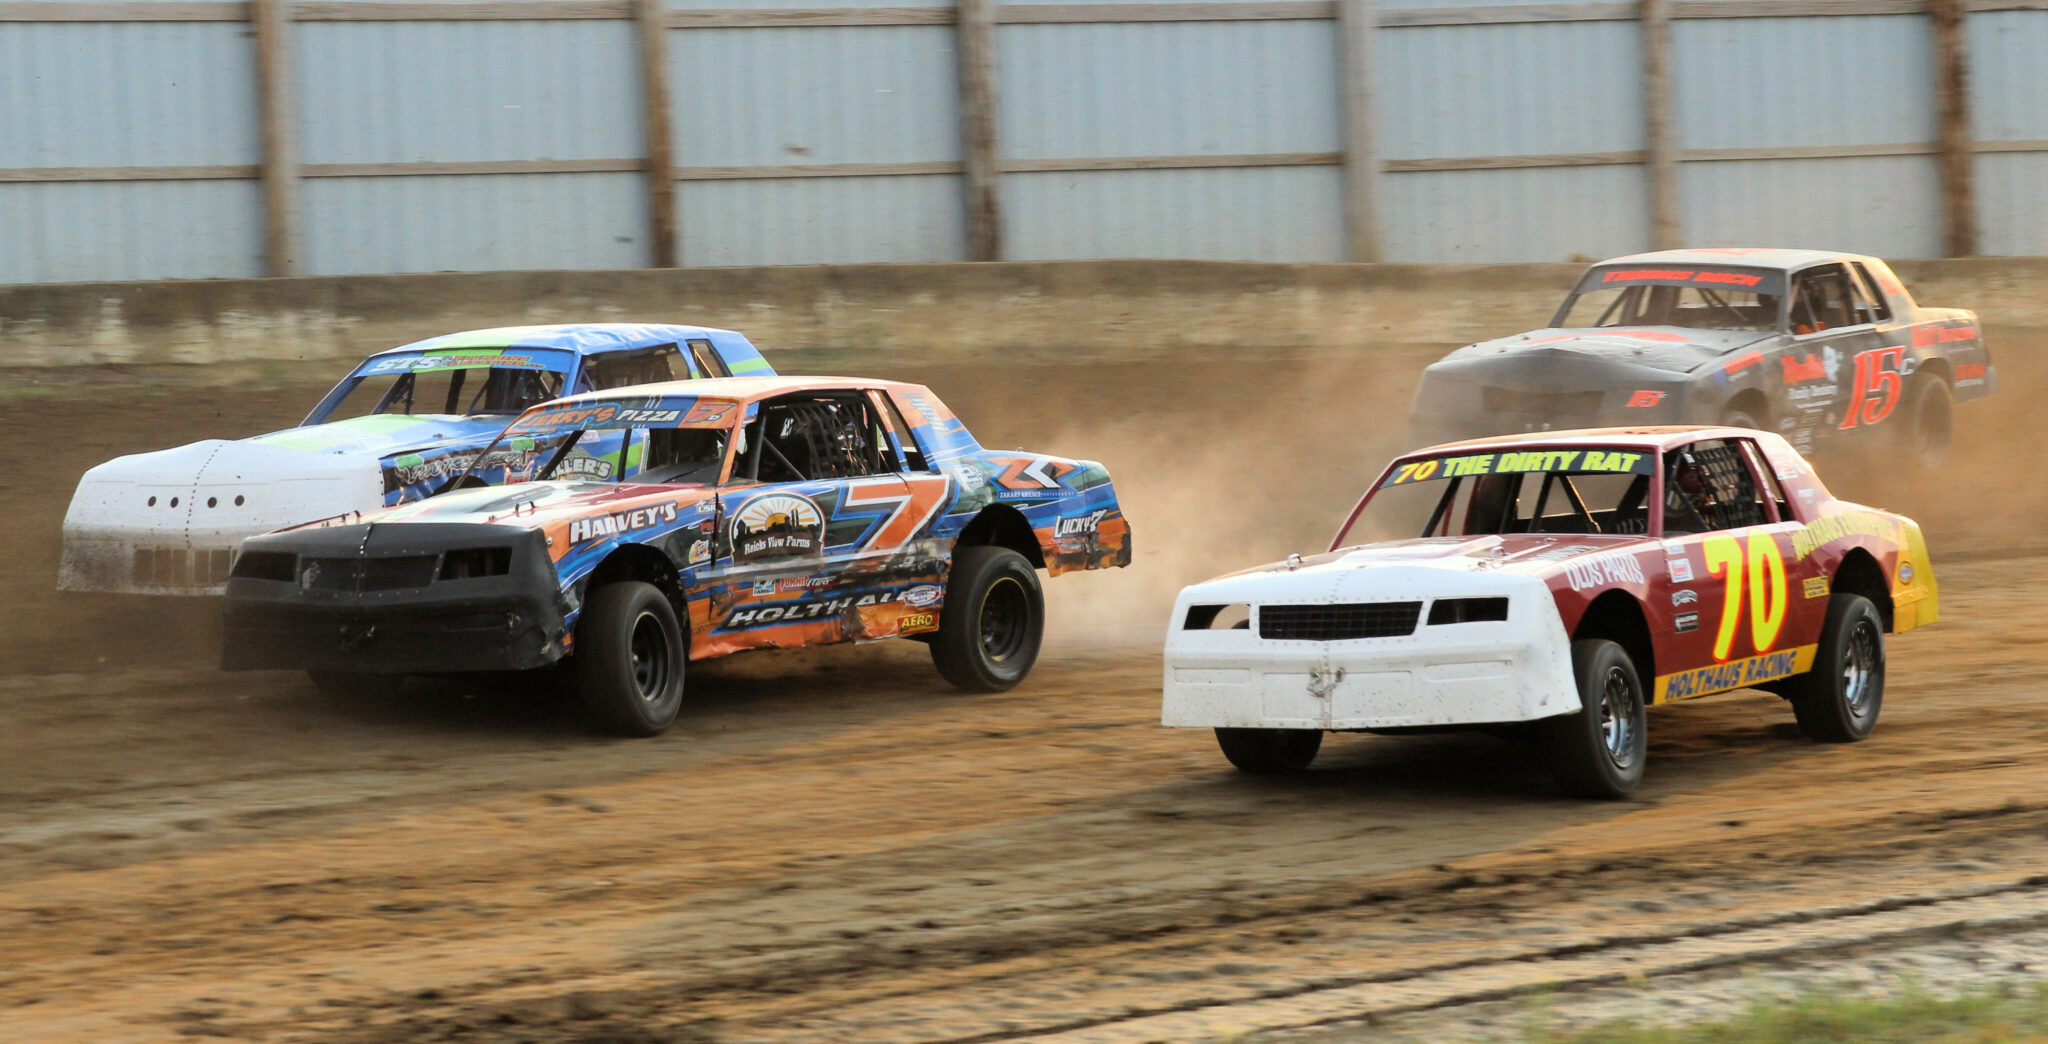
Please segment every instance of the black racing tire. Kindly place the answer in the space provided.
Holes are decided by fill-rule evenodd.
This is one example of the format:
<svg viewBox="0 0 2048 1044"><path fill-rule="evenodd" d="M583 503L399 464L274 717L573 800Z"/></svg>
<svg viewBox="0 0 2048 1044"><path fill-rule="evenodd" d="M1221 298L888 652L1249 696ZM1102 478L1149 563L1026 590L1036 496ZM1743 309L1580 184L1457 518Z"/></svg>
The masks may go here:
<svg viewBox="0 0 2048 1044"><path fill-rule="evenodd" d="M1953 395L1949 382L1939 374L1927 373L1913 378L1906 401L1902 404L1896 430L1900 449L1908 461L1922 468L1934 468L1944 464L1953 441Z"/></svg>
<svg viewBox="0 0 2048 1044"><path fill-rule="evenodd" d="M1581 706L1580 712L1542 720L1539 732L1554 777L1566 794L1576 797L1613 800L1627 797L1641 781L1647 754L1645 695L1639 674L1627 652L1617 643L1602 639L1575 640L1570 649Z"/></svg>
<svg viewBox="0 0 2048 1044"><path fill-rule="evenodd" d="M307 675L314 688L324 695L344 699L370 699L394 694L402 688L404 679L402 675L379 674L361 672L309 670Z"/></svg>
<svg viewBox="0 0 2048 1044"><path fill-rule="evenodd" d="M587 715L598 728L619 735L646 737L660 734L675 720L683 700L687 645L672 604L659 588L643 582L624 581L607 584L590 593L577 623L574 657L577 689Z"/></svg>
<svg viewBox="0 0 2048 1044"><path fill-rule="evenodd" d="M1722 413L1719 423L1723 426L1764 430L1764 419L1756 415L1752 411L1745 409L1729 409Z"/></svg>
<svg viewBox="0 0 2048 1044"><path fill-rule="evenodd" d="M1042 641L1044 614L1042 590L1035 568L1021 554L1000 546L973 546L956 549L940 615L940 626L929 647L939 673L956 688L973 692L1006 691L1021 682L1034 663Z"/></svg>
<svg viewBox="0 0 2048 1044"><path fill-rule="evenodd" d="M1833 743L1855 742L1866 738L1874 728L1882 705L1885 669L1884 626L1876 607L1862 595L1837 593L1831 597L1814 664L1808 672L1787 680L1781 691L1792 704L1800 730L1813 741Z"/></svg>
<svg viewBox="0 0 2048 1044"><path fill-rule="evenodd" d="M1314 729L1243 728L1214 728L1217 741L1226 758L1234 767L1246 773L1266 775L1292 774L1305 771L1317 756L1324 732Z"/></svg>

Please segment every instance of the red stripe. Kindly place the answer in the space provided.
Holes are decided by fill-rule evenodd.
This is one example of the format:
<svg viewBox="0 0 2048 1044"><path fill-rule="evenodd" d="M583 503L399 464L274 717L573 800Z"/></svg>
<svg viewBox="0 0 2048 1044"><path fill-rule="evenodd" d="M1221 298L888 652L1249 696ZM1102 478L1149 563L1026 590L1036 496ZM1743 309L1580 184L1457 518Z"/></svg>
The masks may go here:
<svg viewBox="0 0 2048 1044"><path fill-rule="evenodd" d="M1761 352L1752 352L1724 364L1724 372L1732 374L1751 366L1759 364L1764 360Z"/></svg>

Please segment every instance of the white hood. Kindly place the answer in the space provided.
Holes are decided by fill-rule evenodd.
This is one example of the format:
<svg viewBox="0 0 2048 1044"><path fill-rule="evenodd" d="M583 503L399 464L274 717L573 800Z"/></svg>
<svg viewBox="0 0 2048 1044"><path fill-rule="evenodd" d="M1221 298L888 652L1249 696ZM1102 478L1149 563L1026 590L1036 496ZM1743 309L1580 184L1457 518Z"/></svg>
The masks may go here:
<svg viewBox="0 0 2048 1044"><path fill-rule="evenodd" d="M256 441L207 440L168 450L119 457L84 474L64 520L64 550L58 585L63 589L141 593L216 593L223 588L233 551L244 538L302 522L382 506L381 447L357 444L311 451Z"/></svg>

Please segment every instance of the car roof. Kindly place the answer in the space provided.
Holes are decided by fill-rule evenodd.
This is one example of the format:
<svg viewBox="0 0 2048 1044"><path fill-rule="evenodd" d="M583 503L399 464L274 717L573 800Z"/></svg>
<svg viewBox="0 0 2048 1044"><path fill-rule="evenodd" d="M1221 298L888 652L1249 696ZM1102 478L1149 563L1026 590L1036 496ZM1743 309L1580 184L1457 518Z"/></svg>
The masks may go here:
<svg viewBox="0 0 2048 1044"><path fill-rule="evenodd" d="M682 343L685 339L736 336L732 331L688 325L628 323L580 323L490 328L445 334L374 353L372 357L390 354L449 349L540 348L571 350L585 355Z"/></svg>
<svg viewBox="0 0 2048 1044"><path fill-rule="evenodd" d="M890 389L922 393L923 387L885 380L824 376L776 376L710 378L662 382L625 386L576 394L551 401L550 405L566 405L580 402L635 397L682 396L750 401L786 394L812 391Z"/></svg>
<svg viewBox="0 0 2048 1044"><path fill-rule="evenodd" d="M1405 453L1403 457L1434 455L1444 452L1495 448L1511 449L1540 445L1633 448L1655 447L1660 453L1709 437L1755 437L1758 433L1749 429L1710 425L1664 425L1573 429L1518 433L1434 445Z"/></svg>
<svg viewBox="0 0 2048 1044"><path fill-rule="evenodd" d="M1865 255L1816 250L1781 248L1688 248L1626 255L1600 262L1595 267L1619 264L1664 264L1709 265L1762 268L1790 271L1829 261L1875 261L1879 259Z"/></svg>

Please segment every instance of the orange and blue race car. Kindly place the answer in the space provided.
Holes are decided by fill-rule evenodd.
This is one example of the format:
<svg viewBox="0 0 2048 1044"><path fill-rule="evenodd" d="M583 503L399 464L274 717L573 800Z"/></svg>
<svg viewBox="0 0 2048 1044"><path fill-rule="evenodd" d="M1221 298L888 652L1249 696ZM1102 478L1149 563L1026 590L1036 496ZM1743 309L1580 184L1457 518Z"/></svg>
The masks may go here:
<svg viewBox="0 0 2048 1044"><path fill-rule="evenodd" d="M1645 707L1742 688L1765 688L1787 698L1804 733L1828 743L1861 740L1875 727L1885 690L1885 638L1936 621L1939 592L1920 528L1908 518L1834 498L1802 455L1776 433L1725 427L1660 426L1525 434L1436 446L1394 460L1359 502L1326 553L1254 568L1189 587L1179 596L1165 644L1164 724L1213 728L1227 760L1249 772L1284 772L1308 767L1326 731L1376 731L1467 726L1538 736L1565 791L1610 799L1630 793L1642 776L1646 754Z"/></svg>
<svg viewBox="0 0 2048 1044"><path fill-rule="evenodd" d="M964 690L999 691L1021 682L1038 655L1044 613L1038 574L1128 565L1130 532L1106 469L1092 461L984 449L930 389L911 384L827 377L721 378L648 385L561 398L524 411L478 459L502 446L544 457L535 482L468 489L459 475L436 496L371 514L345 516L247 540L229 578L224 605L223 669L305 669L325 688L353 689L371 675L450 675L538 669L565 662L590 714L610 731L648 736L666 729L682 706L686 662L747 650L908 637L927 641L940 673ZM610 482L562 466L586 440L625 456Z"/></svg>

